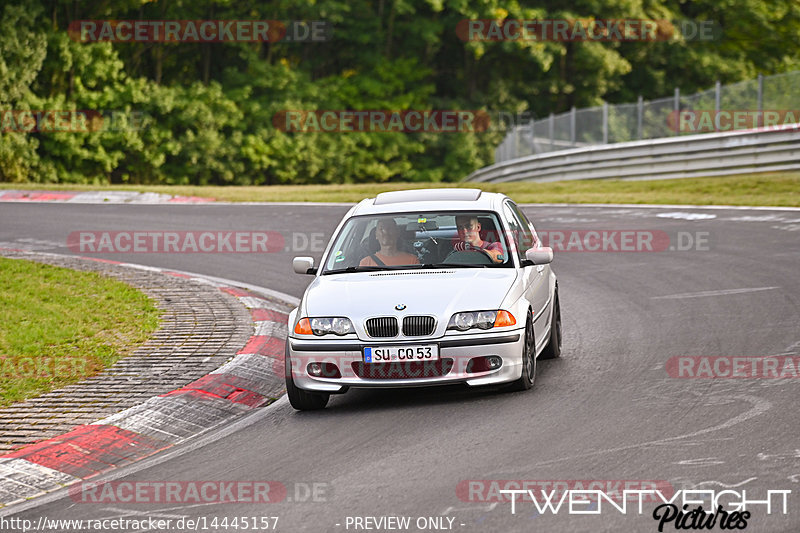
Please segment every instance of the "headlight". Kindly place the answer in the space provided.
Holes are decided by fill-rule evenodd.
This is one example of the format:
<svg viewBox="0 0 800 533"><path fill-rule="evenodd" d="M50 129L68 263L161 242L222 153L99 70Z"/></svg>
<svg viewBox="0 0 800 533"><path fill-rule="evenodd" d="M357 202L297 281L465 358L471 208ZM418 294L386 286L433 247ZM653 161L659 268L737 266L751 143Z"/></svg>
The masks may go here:
<svg viewBox="0 0 800 533"><path fill-rule="evenodd" d="M352 322L347 317L316 317L312 318L304 318L299 321L295 328L295 333L300 334L312 334L318 336L323 336L327 334L344 335L355 332Z"/></svg>
<svg viewBox="0 0 800 533"><path fill-rule="evenodd" d="M495 327L501 327L515 325L516 321L510 312L502 310L494 310L492 311L478 311L457 313L452 316L447 329L454 329L460 331L466 331L473 328L477 328L486 330Z"/></svg>

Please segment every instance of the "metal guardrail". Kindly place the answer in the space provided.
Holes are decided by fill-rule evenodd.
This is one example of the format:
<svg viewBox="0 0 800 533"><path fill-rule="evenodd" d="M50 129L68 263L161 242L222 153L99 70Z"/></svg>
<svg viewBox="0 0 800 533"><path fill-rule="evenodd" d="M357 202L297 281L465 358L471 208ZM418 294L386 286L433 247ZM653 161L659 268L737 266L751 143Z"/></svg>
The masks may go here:
<svg viewBox="0 0 800 533"><path fill-rule="evenodd" d="M790 112L797 117L797 105L800 100L800 71L764 76L724 86L718 81L713 89L687 95L676 88L672 97L645 100L640 96L636 103L604 104L600 106L572 110L558 114L554 114L511 127L495 152L495 163L537 154L586 146L690 135L710 130L707 128L695 128L700 124L678 119L681 113L694 113L711 118L720 113L753 113ZM717 131L745 130L750 128L775 125L796 120L766 119L761 115L756 123L745 122L740 125L736 122L716 126Z"/></svg>
<svg viewBox="0 0 800 533"><path fill-rule="evenodd" d="M470 174L464 181L489 182L530 181L544 182L565 180L610 179L637 180L731 175L744 173L800 169L800 124L791 124L773 128L704 134L603 145L596 145L523 157L485 167Z"/></svg>

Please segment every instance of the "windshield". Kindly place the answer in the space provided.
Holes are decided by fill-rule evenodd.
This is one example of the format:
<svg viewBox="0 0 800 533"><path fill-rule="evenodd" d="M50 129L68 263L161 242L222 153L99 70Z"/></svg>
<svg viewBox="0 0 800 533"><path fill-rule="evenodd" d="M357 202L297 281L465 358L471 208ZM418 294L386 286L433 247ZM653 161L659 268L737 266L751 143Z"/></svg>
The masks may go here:
<svg viewBox="0 0 800 533"><path fill-rule="evenodd" d="M323 274L380 270L449 267L456 268L489 268L514 266L509 257L507 244L498 217L492 212L465 211L461 212L421 212L354 217L348 220L337 237L325 264Z"/></svg>

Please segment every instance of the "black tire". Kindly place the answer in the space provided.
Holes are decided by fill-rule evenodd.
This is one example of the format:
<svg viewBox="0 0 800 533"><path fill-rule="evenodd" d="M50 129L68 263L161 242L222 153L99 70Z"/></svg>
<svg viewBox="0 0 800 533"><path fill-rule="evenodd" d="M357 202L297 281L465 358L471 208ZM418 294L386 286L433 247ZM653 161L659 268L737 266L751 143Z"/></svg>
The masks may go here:
<svg viewBox="0 0 800 533"><path fill-rule="evenodd" d="M296 387L292 379L291 362L289 355L289 342L287 337L286 343L284 363L285 367L285 378L287 393L291 406L297 410L317 410L325 408L329 400L329 394L306 391Z"/></svg>
<svg viewBox="0 0 800 533"><path fill-rule="evenodd" d="M559 299L557 289L554 295L553 309L550 327L550 337L548 343L538 357L541 359L554 359L560 357L562 344L562 326Z"/></svg>
<svg viewBox="0 0 800 533"><path fill-rule="evenodd" d="M533 327L532 314L530 310L528 310L526 323L525 336L523 347L522 359L523 365L521 377L510 385L510 390L515 391L523 391L531 389L534 385L536 374L535 339Z"/></svg>

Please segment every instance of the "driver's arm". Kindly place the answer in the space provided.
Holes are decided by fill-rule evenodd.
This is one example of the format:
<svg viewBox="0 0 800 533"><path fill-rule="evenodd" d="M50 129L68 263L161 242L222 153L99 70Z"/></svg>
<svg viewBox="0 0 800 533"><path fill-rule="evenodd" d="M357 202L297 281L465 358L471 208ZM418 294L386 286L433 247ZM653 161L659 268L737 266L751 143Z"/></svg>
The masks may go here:
<svg viewBox="0 0 800 533"><path fill-rule="evenodd" d="M504 257L501 250L489 249L485 249L486 253L491 257L494 263L502 263L504 259L503 260Z"/></svg>
<svg viewBox="0 0 800 533"><path fill-rule="evenodd" d="M501 263L504 261L505 257L503 253L503 248L501 244L496 242L494 242L487 246L484 250L491 258L494 263Z"/></svg>

